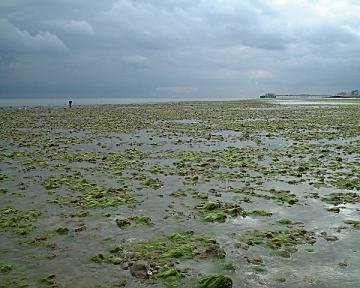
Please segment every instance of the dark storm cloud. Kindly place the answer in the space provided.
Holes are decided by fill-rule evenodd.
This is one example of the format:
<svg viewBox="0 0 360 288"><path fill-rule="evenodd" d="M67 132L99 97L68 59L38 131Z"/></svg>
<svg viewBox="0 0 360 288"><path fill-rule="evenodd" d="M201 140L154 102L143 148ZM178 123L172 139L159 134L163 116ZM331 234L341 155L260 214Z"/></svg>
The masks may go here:
<svg viewBox="0 0 360 288"><path fill-rule="evenodd" d="M335 92L339 90L356 88L360 72L360 22L359 18L360 6L356 1L334 0L274 0L270 1L260 0L166 0L106 0L102 1L88 0L1 0L0 5L0 96L35 94L42 95L117 96L122 97L143 96L214 96L219 97L254 96L267 91L284 92Z"/></svg>

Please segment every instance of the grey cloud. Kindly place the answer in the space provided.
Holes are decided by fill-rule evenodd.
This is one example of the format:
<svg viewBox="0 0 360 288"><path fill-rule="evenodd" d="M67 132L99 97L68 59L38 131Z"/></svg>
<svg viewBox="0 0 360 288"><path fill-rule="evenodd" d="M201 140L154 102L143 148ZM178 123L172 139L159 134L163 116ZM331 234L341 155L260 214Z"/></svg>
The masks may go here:
<svg viewBox="0 0 360 288"><path fill-rule="evenodd" d="M353 28L343 25L325 24L327 25L320 25L314 29L308 30L310 31L305 32L305 38L312 43L320 45L325 44L343 44L359 42L360 40L360 29L357 31Z"/></svg>
<svg viewBox="0 0 360 288"><path fill-rule="evenodd" d="M185 86L167 86L163 87L158 87L156 88L156 92L164 93L169 94L167 93L176 94L190 94L199 90L197 87Z"/></svg>
<svg viewBox="0 0 360 288"><path fill-rule="evenodd" d="M123 61L121 62L132 67L137 68L146 68L150 66L150 62L148 58L140 55L132 55L124 57L120 60Z"/></svg>
<svg viewBox="0 0 360 288"><path fill-rule="evenodd" d="M355 89L360 75L360 22L357 16L360 11L360 5L353 1L343 1L340 8L332 1L294 0L290 1L262 0L111 0L54 0L50 1L36 0L1 0L0 5L0 89L0 95L20 90L25 93L27 88L38 93L49 93L85 95L141 96L146 97L171 94L178 95L215 96L257 95L266 91L277 91L282 92L314 89L324 92L338 88L348 90Z"/></svg>
<svg viewBox="0 0 360 288"><path fill-rule="evenodd" d="M112 40L127 48L128 47L138 46L147 49L170 49L182 45L193 36L190 25L194 24L192 18L182 9L169 10L164 7L154 5L153 3L142 1L121 0L114 3L110 9L99 13L95 19L95 23L100 26L104 27L106 37L111 37Z"/></svg>
<svg viewBox="0 0 360 288"><path fill-rule="evenodd" d="M39 32L35 35L31 35L27 30L21 30L12 24L6 19L1 18L0 21L0 50L4 53L25 52L42 52L46 51L55 52L63 52L67 51L66 45L55 35L47 31L43 32Z"/></svg>
<svg viewBox="0 0 360 288"><path fill-rule="evenodd" d="M64 30L68 32L83 33L87 34L91 34L95 31L93 31L93 27L87 22L82 20L69 20L61 25Z"/></svg>

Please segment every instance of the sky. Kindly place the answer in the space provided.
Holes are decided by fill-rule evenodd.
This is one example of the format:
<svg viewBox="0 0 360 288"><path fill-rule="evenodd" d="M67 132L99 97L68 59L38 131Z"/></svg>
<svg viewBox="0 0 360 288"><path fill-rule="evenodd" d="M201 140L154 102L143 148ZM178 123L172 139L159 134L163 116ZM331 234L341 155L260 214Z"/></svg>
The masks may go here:
<svg viewBox="0 0 360 288"><path fill-rule="evenodd" d="M0 98L23 97L90 97L155 98L164 97L176 99L198 97L221 99L257 97L267 92L282 93L336 93L360 88L360 0L100 0L0 0Z"/></svg>

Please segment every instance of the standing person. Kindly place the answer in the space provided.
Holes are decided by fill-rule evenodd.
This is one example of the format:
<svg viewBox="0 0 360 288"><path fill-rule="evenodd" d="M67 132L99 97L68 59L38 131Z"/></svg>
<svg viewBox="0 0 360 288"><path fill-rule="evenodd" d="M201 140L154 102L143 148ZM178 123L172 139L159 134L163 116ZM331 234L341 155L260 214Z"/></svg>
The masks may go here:
<svg viewBox="0 0 360 288"><path fill-rule="evenodd" d="M69 103L69 108L72 108L72 100L70 100Z"/></svg>

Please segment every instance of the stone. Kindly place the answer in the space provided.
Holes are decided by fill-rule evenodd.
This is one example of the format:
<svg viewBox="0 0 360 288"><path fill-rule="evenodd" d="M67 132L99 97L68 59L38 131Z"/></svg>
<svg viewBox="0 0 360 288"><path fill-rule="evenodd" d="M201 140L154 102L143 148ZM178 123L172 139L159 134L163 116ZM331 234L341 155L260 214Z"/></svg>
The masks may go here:
<svg viewBox="0 0 360 288"><path fill-rule="evenodd" d="M261 257L259 256L249 256L245 257L247 260L247 262L253 264L258 265L262 264L263 261Z"/></svg>
<svg viewBox="0 0 360 288"><path fill-rule="evenodd" d="M147 261L143 260L139 260L135 262L134 262L132 266L130 268L131 275L137 278L146 278L150 275L152 274L150 270L149 272L149 264Z"/></svg>

